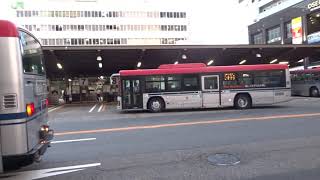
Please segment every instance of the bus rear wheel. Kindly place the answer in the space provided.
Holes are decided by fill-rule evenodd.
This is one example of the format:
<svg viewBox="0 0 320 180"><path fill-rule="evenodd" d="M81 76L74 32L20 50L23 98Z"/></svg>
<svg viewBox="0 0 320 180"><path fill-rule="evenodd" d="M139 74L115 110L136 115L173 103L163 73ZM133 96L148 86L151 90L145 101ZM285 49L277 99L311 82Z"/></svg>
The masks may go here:
<svg viewBox="0 0 320 180"><path fill-rule="evenodd" d="M319 97L319 91L317 87L312 87L310 90L310 96L313 97Z"/></svg>
<svg viewBox="0 0 320 180"><path fill-rule="evenodd" d="M250 96L245 94L239 94L241 95L237 95L235 99L235 102L234 103L236 108L239 109L248 109L252 107L252 102Z"/></svg>
<svg viewBox="0 0 320 180"><path fill-rule="evenodd" d="M155 113L160 112L164 110L164 103L162 99L158 98L151 98L153 99L149 100L148 104L148 108L151 112Z"/></svg>

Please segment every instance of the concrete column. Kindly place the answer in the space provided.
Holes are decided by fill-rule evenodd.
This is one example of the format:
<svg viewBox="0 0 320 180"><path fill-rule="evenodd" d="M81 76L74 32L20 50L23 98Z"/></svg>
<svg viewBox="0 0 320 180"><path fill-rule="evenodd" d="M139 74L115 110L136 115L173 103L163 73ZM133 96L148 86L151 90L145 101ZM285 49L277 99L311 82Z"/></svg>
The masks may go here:
<svg viewBox="0 0 320 180"><path fill-rule="evenodd" d="M267 44L267 33L265 28L262 29L262 30L263 44Z"/></svg>
<svg viewBox="0 0 320 180"><path fill-rule="evenodd" d="M303 59L305 60L303 61L304 63L303 62L304 68L304 69L308 69L309 63L310 65L310 60L309 59L311 58L307 57Z"/></svg>

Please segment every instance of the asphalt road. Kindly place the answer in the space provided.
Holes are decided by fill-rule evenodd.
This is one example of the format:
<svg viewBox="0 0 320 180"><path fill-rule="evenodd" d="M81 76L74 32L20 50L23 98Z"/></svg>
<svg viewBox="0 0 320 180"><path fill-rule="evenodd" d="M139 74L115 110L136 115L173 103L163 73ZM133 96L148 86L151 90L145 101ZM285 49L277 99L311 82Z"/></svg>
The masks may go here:
<svg viewBox="0 0 320 180"><path fill-rule="evenodd" d="M50 125L56 131L55 142L40 162L9 173L7 179L13 178L32 179L43 177L56 180L107 179L192 179L227 179L282 179L320 179L320 98L295 98L291 101L273 106L261 107L247 110L223 109L193 110L173 111L155 114L146 112L139 112L119 113L113 105L97 104L68 105L50 112ZM233 166L215 166L207 162L207 156L217 153L227 153L232 154L240 158L241 162ZM65 140L76 140L76 142L69 142Z"/></svg>

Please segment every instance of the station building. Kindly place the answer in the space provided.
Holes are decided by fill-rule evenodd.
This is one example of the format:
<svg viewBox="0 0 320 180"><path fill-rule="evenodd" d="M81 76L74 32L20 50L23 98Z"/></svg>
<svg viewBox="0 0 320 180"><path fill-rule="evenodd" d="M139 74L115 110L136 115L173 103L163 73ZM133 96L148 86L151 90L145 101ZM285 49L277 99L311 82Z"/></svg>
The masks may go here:
<svg viewBox="0 0 320 180"><path fill-rule="evenodd" d="M36 0L13 1L10 13L13 20L33 33L41 42L43 46L97 46L138 45L149 45L172 44L181 43L189 38L189 13L184 9L179 6L169 6L166 4L172 4L151 0L137 0L135 1L125 0L44 0L40 1Z"/></svg>
<svg viewBox="0 0 320 180"><path fill-rule="evenodd" d="M246 5L248 9L250 9L252 19L248 24L248 30L249 44L254 45L283 45L287 44L302 45L316 45L320 43L320 1L316 0L249 0L251 1L240 0L239 2L242 6ZM319 53L320 52L316 51L311 54L306 54L306 57L290 64L292 67L297 66L301 68L311 66L316 66L320 64ZM277 59L277 61L270 60L270 62L289 61L294 57L286 56L287 59Z"/></svg>

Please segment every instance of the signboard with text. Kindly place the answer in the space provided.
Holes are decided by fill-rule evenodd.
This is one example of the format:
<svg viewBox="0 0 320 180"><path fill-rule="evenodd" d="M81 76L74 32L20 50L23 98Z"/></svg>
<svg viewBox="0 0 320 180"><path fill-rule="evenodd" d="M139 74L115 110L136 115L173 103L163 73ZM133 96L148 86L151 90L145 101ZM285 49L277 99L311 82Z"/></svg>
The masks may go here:
<svg viewBox="0 0 320 180"><path fill-rule="evenodd" d="M315 0L317 1L314 1L308 4L307 6L310 11L312 11L316 10L320 8L320 0Z"/></svg>
<svg viewBox="0 0 320 180"><path fill-rule="evenodd" d="M307 37L308 44L312 44L319 43L320 41L320 31L318 32L316 32L309 35Z"/></svg>
<svg viewBox="0 0 320 180"><path fill-rule="evenodd" d="M302 44L303 40L302 29L302 17L298 17L293 19L292 20L292 30L291 28L292 32L292 43L295 44Z"/></svg>

